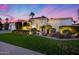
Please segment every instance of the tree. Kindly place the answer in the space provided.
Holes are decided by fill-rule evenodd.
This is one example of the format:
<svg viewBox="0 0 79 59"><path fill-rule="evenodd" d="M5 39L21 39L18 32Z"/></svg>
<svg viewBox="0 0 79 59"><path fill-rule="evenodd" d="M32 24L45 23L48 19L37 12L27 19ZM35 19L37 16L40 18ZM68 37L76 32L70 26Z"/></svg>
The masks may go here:
<svg viewBox="0 0 79 59"><path fill-rule="evenodd" d="M3 26L1 21L2 19L0 17L0 29L1 31Z"/></svg>
<svg viewBox="0 0 79 59"><path fill-rule="evenodd" d="M8 20L10 19L6 18L5 21L6 21L4 25L4 28L5 30L9 30L9 25Z"/></svg>
<svg viewBox="0 0 79 59"><path fill-rule="evenodd" d="M46 29L51 29L53 27L50 25L46 25L46 27L45 25Z"/></svg>
<svg viewBox="0 0 79 59"><path fill-rule="evenodd" d="M46 24L45 29L47 31L48 35L51 28L52 30L52 26L51 25L47 25Z"/></svg>
<svg viewBox="0 0 79 59"><path fill-rule="evenodd" d="M33 34L36 34L37 30L36 28L32 28L31 31Z"/></svg>
<svg viewBox="0 0 79 59"><path fill-rule="evenodd" d="M24 22L23 26L29 26L31 25L27 22Z"/></svg>
<svg viewBox="0 0 79 59"><path fill-rule="evenodd" d="M29 16L31 16L33 18L35 15L34 11L33 13L32 11Z"/></svg>
<svg viewBox="0 0 79 59"><path fill-rule="evenodd" d="M15 24L16 30L21 30L22 28L22 22L16 22Z"/></svg>
<svg viewBox="0 0 79 59"><path fill-rule="evenodd" d="M70 38L71 37L73 33L69 30L63 30L63 34L65 37L66 38Z"/></svg>
<svg viewBox="0 0 79 59"><path fill-rule="evenodd" d="M50 29L52 29L52 26L50 25L43 25L45 26L41 26L42 31L48 34L49 34Z"/></svg>
<svg viewBox="0 0 79 59"><path fill-rule="evenodd" d="M45 29L45 25L41 26L42 31L46 30Z"/></svg>
<svg viewBox="0 0 79 59"><path fill-rule="evenodd" d="M7 23L9 19L8 18L4 19L6 20Z"/></svg>
<svg viewBox="0 0 79 59"><path fill-rule="evenodd" d="M46 18L48 17L42 16L40 17L45 18Z"/></svg>
<svg viewBox="0 0 79 59"><path fill-rule="evenodd" d="M30 30L31 28L31 24L28 22L24 22L23 25L23 30Z"/></svg>

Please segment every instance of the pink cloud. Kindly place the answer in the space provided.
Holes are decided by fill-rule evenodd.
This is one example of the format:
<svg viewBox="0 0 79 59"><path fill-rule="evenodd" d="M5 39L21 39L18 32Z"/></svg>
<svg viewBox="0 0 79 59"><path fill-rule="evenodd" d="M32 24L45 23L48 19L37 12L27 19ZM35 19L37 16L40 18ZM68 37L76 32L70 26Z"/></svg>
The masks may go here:
<svg viewBox="0 0 79 59"><path fill-rule="evenodd" d="M14 19L13 20L9 19L8 22L18 22L18 20ZM0 22L6 22L6 20L0 20Z"/></svg>
<svg viewBox="0 0 79 59"><path fill-rule="evenodd" d="M4 4L3 4L1 5L0 6L0 10L7 10L8 9L8 5Z"/></svg>
<svg viewBox="0 0 79 59"><path fill-rule="evenodd" d="M62 17L71 17L75 20L77 20L77 11L73 9L74 10L71 9L67 9L69 10L65 10L54 13L48 16L51 17L55 18ZM54 12L55 12L55 11L54 10Z"/></svg>
<svg viewBox="0 0 79 59"><path fill-rule="evenodd" d="M36 16L43 16L41 15L46 16L49 18L62 18L63 16L63 18L67 17L71 17L75 20L77 20L77 9L75 8L76 9L68 8L70 9L65 9L57 10L56 7L52 6L49 6L49 5L44 8L38 13L37 14ZM52 7L53 7L53 8L52 9Z"/></svg>

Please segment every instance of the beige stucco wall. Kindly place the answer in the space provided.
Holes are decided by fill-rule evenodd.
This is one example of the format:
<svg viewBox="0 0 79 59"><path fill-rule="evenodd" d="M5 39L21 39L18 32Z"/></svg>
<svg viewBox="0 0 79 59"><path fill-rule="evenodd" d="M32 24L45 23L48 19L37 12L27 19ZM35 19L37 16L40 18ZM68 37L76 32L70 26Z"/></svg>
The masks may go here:
<svg viewBox="0 0 79 59"><path fill-rule="evenodd" d="M72 20L71 19L67 19L59 20L50 19L48 22L49 26L50 25L58 31L59 30L59 26L66 25L72 25Z"/></svg>
<svg viewBox="0 0 79 59"><path fill-rule="evenodd" d="M47 24L47 19L34 19L32 23L32 27L33 26L39 30L40 30L40 27Z"/></svg>

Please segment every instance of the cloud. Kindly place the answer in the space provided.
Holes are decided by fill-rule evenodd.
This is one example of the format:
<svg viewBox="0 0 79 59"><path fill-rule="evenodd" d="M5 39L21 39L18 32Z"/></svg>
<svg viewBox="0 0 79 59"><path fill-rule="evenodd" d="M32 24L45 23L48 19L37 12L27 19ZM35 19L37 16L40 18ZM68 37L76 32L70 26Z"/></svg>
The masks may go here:
<svg viewBox="0 0 79 59"><path fill-rule="evenodd" d="M58 6L52 5L53 6L49 5L46 5L38 14L37 12L37 16L43 16L41 15L46 16L49 18L58 18L71 17L75 20L77 20L77 11L78 7L70 5L65 5L61 6L63 5Z"/></svg>
<svg viewBox="0 0 79 59"><path fill-rule="evenodd" d="M0 6L0 10L8 10L8 5L4 4L1 4Z"/></svg>
<svg viewBox="0 0 79 59"><path fill-rule="evenodd" d="M64 17L71 17L75 20L77 20L77 10L75 9L67 9L69 10L65 10L54 13L49 15L49 17L56 18L61 17L59 18ZM55 12L55 11L54 10L54 12Z"/></svg>
<svg viewBox="0 0 79 59"><path fill-rule="evenodd" d="M2 16L7 18L7 17L11 19L14 19L14 17L7 14L0 14L0 16Z"/></svg>
<svg viewBox="0 0 79 59"><path fill-rule="evenodd" d="M38 12L36 16L45 16L50 13L50 11L54 9L53 7L52 9L50 5L46 5L45 7Z"/></svg>

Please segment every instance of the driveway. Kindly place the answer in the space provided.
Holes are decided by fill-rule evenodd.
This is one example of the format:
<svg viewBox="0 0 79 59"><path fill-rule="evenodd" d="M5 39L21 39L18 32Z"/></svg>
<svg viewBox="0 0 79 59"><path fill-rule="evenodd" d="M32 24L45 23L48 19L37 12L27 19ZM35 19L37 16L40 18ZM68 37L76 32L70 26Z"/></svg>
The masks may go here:
<svg viewBox="0 0 79 59"><path fill-rule="evenodd" d="M2 30L1 32L0 30L0 34L5 33L9 33L13 31L7 30Z"/></svg>
<svg viewBox="0 0 79 59"><path fill-rule="evenodd" d="M43 54L38 52L27 49L16 46L6 43L2 42L0 42L0 55L43 55Z"/></svg>

